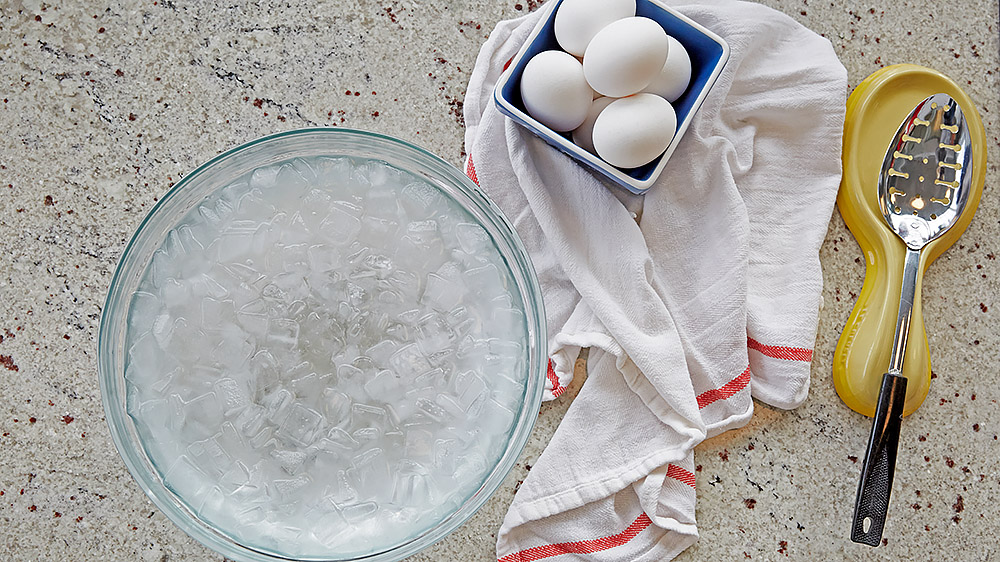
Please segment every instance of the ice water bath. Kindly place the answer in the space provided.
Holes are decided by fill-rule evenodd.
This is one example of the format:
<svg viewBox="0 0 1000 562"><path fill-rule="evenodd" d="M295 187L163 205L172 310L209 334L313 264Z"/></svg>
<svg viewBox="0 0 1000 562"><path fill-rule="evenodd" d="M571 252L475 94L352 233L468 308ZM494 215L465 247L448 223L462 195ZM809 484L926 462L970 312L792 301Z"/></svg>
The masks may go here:
<svg viewBox="0 0 1000 562"><path fill-rule="evenodd" d="M380 161L345 157L309 157L256 169L202 201L168 234L143 275L129 309L126 348L126 405L146 452L166 486L197 516L246 546L294 557L358 556L386 550L434 526L477 490L503 453L524 395L527 356L524 302L494 241L466 210L430 182Z"/></svg>

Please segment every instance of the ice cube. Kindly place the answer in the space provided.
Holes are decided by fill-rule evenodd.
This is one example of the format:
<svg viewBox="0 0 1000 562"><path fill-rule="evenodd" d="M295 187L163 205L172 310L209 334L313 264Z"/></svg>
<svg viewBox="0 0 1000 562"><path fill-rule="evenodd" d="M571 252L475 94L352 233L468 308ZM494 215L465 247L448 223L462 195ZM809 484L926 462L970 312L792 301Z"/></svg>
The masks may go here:
<svg viewBox="0 0 1000 562"><path fill-rule="evenodd" d="M348 394L352 399L356 400L363 399L365 395L363 389L366 379L364 371L352 365L341 365L338 369L337 375L340 382L339 388Z"/></svg>
<svg viewBox="0 0 1000 562"><path fill-rule="evenodd" d="M155 318L152 325L151 332L157 343L162 348L166 348L174 332L175 320L169 312L164 312Z"/></svg>
<svg viewBox="0 0 1000 562"><path fill-rule="evenodd" d="M250 463L254 462L253 457L250 452L249 444L233 422L227 421L222 424L218 434L213 438L218 447L230 458L234 460L244 460Z"/></svg>
<svg viewBox="0 0 1000 562"><path fill-rule="evenodd" d="M250 398L244 387L232 378L223 378L216 381L214 385L215 392L219 398L222 405L224 414L229 416L250 404Z"/></svg>
<svg viewBox="0 0 1000 562"><path fill-rule="evenodd" d="M402 396L403 390L399 380L395 374L388 370L382 370L375 377L367 382L364 387L368 395L374 399L389 403L393 402Z"/></svg>
<svg viewBox="0 0 1000 562"><path fill-rule="evenodd" d="M364 258L363 263L365 267L375 273L376 277L380 279L384 279L390 276L394 270L394 266L391 259L385 255L377 254L370 254Z"/></svg>
<svg viewBox="0 0 1000 562"><path fill-rule="evenodd" d="M217 344L209 355L212 360L234 371L240 369L248 362L254 351L255 345L250 339L248 333L238 326L229 324L222 327L218 333L218 340L205 338L204 334L200 334L200 338L193 337L192 340L207 345Z"/></svg>
<svg viewBox="0 0 1000 562"><path fill-rule="evenodd" d="M217 259L222 263L235 263L243 260L247 257L252 254L254 233L242 230L223 232L212 246L215 248Z"/></svg>
<svg viewBox="0 0 1000 562"><path fill-rule="evenodd" d="M389 365L389 360L398 348L398 344L396 342L389 340L383 340L372 346L365 351L365 355L373 359L376 365L381 366Z"/></svg>
<svg viewBox="0 0 1000 562"><path fill-rule="evenodd" d="M501 435L506 434L512 426L516 416L513 410L506 407L495 400L490 399L485 401L483 412L477 419L477 423L482 431L486 434Z"/></svg>
<svg viewBox="0 0 1000 562"><path fill-rule="evenodd" d="M316 183L318 177L318 173L317 171L310 162L302 158L294 158L290 163L290 165L307 183L312 184Z"/></svg>
<svg viewBox="0 0 1000 562"><path fill-rule="evenodd" d="M300 404L294 404L285 418L279 425L277 435L303 447L307 447L313 443L318 435L323 419L319 413Z"/></svg>
<svg viewBox="0 0 1000 562"><path fill-rule="evenodd" d="M200 300L206 297L211 297L215 299L223 299L228 295L228 291L208 274L204 273L199 273L188 279L184 282L190 287L191 296Z"/></svg>
<svg viewBox="0 0 1000 562"><path fill-rule="evenodd" d="M190 502L196 500L211 489L211 484L206 474L197 468L195 464L185 454L175 460L164 476L164 484L180 497Z"/></svg>
<svg viewBox="0 0 1000 562"><path fill-rule="evenodd" d="M512 378L506 373L501 372L494 375L491 379L491 391L492 397L501 403L509 405L523 402L524 386L524 379L516 380Z"/></svg>
<svg viewBox="0 0 1000 562"><path fill-rule="evenodd" d="M338 506L353 502L357 497L357 492L352 486L345 470L338 470L332 481L328 487L325 499Z"/></svg>
<svg viewBox="0 0 1000 562"><path fill-rule="evenodd" d="M223 407L217 395L212 391L185 402L179 395L171 395L172 405L177 413L179 427L178 432L190 441L206 439L214 435L222 424L224 418Z"/></svg>
<svg viewBox="0 0 1000 562"><path fill-rule="evenodd" d="M252 171L249 182L250 189L257 189L264 190L273 187L276 183L280 167L276 165L261 167Z"/></svg>
<svg viewBox="0 0 1000 562"><path fill-rule="evenodd" d="M463 275L464 269L461 264L455 261L447 261L437 268L435 272L438 276L456 283L463 283Z"/></svg>
<svg viewBox="0 0 1000 562"><path fill-rule="evenodd" d="M306 452L299 450L291 450L279 449L271 452L271 456L278 462L282 469L290 475L296 475L302 468L309 456Z"/></svg>
<svg viewBox="0 0 1000 562"><path fill-rule="evenodd" d="M137 330L141 331L149 328L151 319L155 318L162 310L163 305L158 296L151 293L142 291L136 291L132 297L129 308L129 325L132 330Z"/></svg>
<svg viewBox="0 0 1000 562"><path fill-rule="evenodd" d="M226 504L226 494L217 486L213 486L206 495L203 496L200 505L192 505L196 510L203 514L215 514L220 512Z"/></svg>
<svg viewBox="0 0 1000 562"><path fill-rule="evenodd" d="M219 478L232 464L232 459L219 445L215 438L193 442L187 449L189 457L197 467L208 475L214 480Z"/></svg>
<svg viewBox="0 0 1000 562"><path fill-rule="evenodd" d="M418 426L416 427L407 429L404 436L404 454L407 458L414 459L422 462L432 460L434 455L434 438L432 432L423 427Z"/></svg>
<svg viewBox="0 0 1000 562"><path fill-rule="evenodd" d="M219 229L223 223L223 218L218 215L213 205L205 203L198 207L198 212L204 222L214 229Z"/></svg>
<svg viewBox="0 0 1000 562"><path fill-rule="evenodd" d="M409 216L419 219L428 219L439 209L447 205L447 201L440 191L428 183L420 181L416 181L405 186L401 192L400 203Z"/></svg>
<svg viewBox="0 0 1000 562"><path fill-rule="evenodd" d="M489 300L505 292L502 283L502 277L500 271L493 262L488 264L469 269L463 273L463 277L468 287L480 295L482 299Z"/></svg>
<svg viewBox="0 0 1000 562"><path fill-rule="evenodd" d="M176 229L177 237L177 241L183 253L189 255L196 255L204 251L205 245L203 241L198 237L201 233L192 228L190 225L181 225Z"/></svg>
<svg viewBox="0 0 1000 562"><path fill-rule="evenodd" d="M427 470L417 462L409 461L401 461L396 469L392 495L392 503L396 505L424 508L430 503L430 488L427 478Z"/></svg>
<svg viewBox="0 0 1000 562"><path fill-rule="evenodd" d="M397 290L402 297L408 302L415 302L418 298L420 294L421 284L421 279L411 272L403 270L396 269L388 280L390 286Z"/></svg>
<svg viewBox="0 0 1000 562"><path fill-rule="evenodd" d="M320 447L327 451L342 452L354 451L360 447L360 443L354 439L351 435L339 427L335 427L330 429L325 438L321 440Z"/></svg>
<svg viewBox="0 0 1000 562"><path fill-rule="evenodd" d="M248 444L255 449L262 449L272 442L273 433L274 433L271 427L264 427L255 434L248 438Z"/></svg>
<svg viewBox="0 0 1000 562"><path fill-rule="evenodd" d="M215 299L210 297L206 297L201 300L201 313L200 320L201 324L207 328L218 328L222 323L231 321L235 315L235 309L231 301L226 301Z"/></svg>
<svg viewBox="0 0 1000 562"><path fill-rule="evenodd" d="M443 388L446 384L447 374L442 368L433 368L413 378L412 383L406 392L410 393L415 390L426 389L435 389Z"/></svg>
<svg viewBox="0 0 1000 562"><path fill-rule="evenodd" d="M258 505L253 505L248 507L242 506L237 512L235 519L239 527L245 527L255 525L264 522L266 518L266 514L262 506Z"/></svg>
<svg viewBox="0 0 1000 562"><path fill-rule="evenodd" d="M320 157L312 160L312 167L315 171L317 176L317 184L325 189L329 189L334 186L341 184L349 177L353 169L353 165L348 158L340 157Z"/></svg>
<svg viewBox="0 0 1000 562"><path fill-rule="evenodd" d="M463 223L456 226L455 233L460 245L461 249L468 254L479 255L483 254L492 244L489 234L479 224Z"/></svg>
<svg viewBox="0 0 1000 562"><path fill-rule="evenodd" d="M329 216L319 225L319 232L331 244L342 246L350 245L356 238L361 229L361 223L359 217L360 213L357 208L342 202L337 202L331 206Z"/></svg>
<svg viewBox="0 0 1000 562"><path fill-rule="evenodd" d="M431 220L411 221L407 226L406 235L410 242L419 247L429 247L442 244L441 235L437 221Z"/></svg>
<svg viewBox="0 0 1000 562"><path fill-rule="evenodd" d="M305 243L288 245L278 248L276 252L268 256L269 261L274 262L267 265L278 271L289 273L290 272L300 273L299 278L301 280L303 273L309 271L310 267L310 248L313 246ZM288 282L282 283L276 281L281 287L286 289L290 288L293 283Z"/></svg>
<svg viewBox="0 0 1000 562"><path fill-rule="evenodd" d="M258 393L269 394L279 382L279 375L280 369L276 360L270 351L263 349L255 353L250 359L247 366L246 372L248 376L248 380L252 380Z"/></svg>
<svg viewBox="0 0 1000 562"><path fill-rule="evenodd" d="M449 477L453 477L458 455L461 448L459 441L455 439L437 439L434 445L434 456L433 465L437 473Z"/></svg>
<svg viewBox="0 0 1000 562"><path fill-rule="evenodd" d="M378 505L373 502L366 502L362 503L346 506L340 511L345 520L354 525L359 525L365 522L373 519L378 509Z"/></svg>
<svg viewBox="0 0 1000 562"><path fill-rule="evenodd" d="M360 443L364 443L376 440L381 437L381 432L378 428L370 427L366 427L355 430L351 434L351 436Z"/></svg>
<svg viewBox="0 0 1000 562"><path fill-rule="evenodd" d="M371 216L386 219L392 219L398 216L398 193L396 189L389 187L371 187L365 191L364 200L364 206L366 213Z"/></svg>
<svg viewBox="0 0 1000 562"><path fill-rule="evenodd" d="M427 279L422 297L421 302L426 304L441 312L447 312L453 309L461 302L465 292L465 288L458 284L448 280L434 273L427 274Z"/></svg>
<svg viewBox="0 0 1000 562"><path fill-rule="evenodd" d="M524 315L522 311L516 309L506 308L501 308L493 311L491 322L497 333L509 334L523 332L524 328Z"/></svg>
<svg viewBox="0 0 1000 562"><path fill-rule="evenodd" d="M392 355L389 360L390 369L405 379L411 379L422 373L428 371L432 368L430 364L420 351L416 344L410 344L401 348Z"/></svg>
<svg viewBox="0 0 1000 562"><path fill-rule="evenodd" d="M256 435L264 426L268 418L268 410L257 404L251 404L241 411L233 422L234 426L244 435L249 436Z"/></svg>
<svg viewBox="0 0 1000 562"><path fill-rule="evenodd" d="M270 319L268 326L266 341L270 344L289 349L293 348L298 344L299 324L292 319Z"/></svg>
<svg viewBox="0 0 1000 562"><path fill-rule="evenodd" d="M252 189L238 197L235 207L238 214L245 217L272 217L276 210L274 206L263 198L263 195L260 189Z"/></svg>
<svg viewBox="0 0 1000 562"><path fill-rule="evenodd" d="M392 249L396 244L399 225L397 221L390 218L381 218L376 216L366 215L362 219L362 227L360 231L360 237L373 247L383 249Z"/></svg>
<svg viewBox="0 0 1000 562"><path fill-rule="evenodd" d="M421 398L416 401L417 408L424 414L435 421L441 421L447 417L446 411L440 406L433 401L427 398Z"/></svg>
<svg viewBox="0 0 1000 562"><path fill-rule="evenodd" d="M265 338L268 332L269 321L266 313L249 312L245 307L236 313L236 319L246 332L260 339Z"/></svg>
<svg viewBox="0 0 1000 562"><path fill-rule="evenodd" d="M399 169L383 161L371 160L359 166L358 171L366 176L373 189L384 188L388 186L397 186L406 180L412 180L412 176L410 176Z"/></svg>
<svg viewBox="0 0 1000 562"><path fill-rule="evenodd" d="M467 371L457 375L453 381L452 393L456 401L461 408L466 411L477 401L485 398L488 394L488 385L479 375L472 371Z"/></svg>
<svg viewBox="0 0 1000 562"><path fill-rule="evenodd" d="M166 399L156 399L144 401L136 405L137 415L131 416L142 426L160 431L172 431L176 426L175 410L170 405Z"/></svg>
<svg viewBox="0 0 1000 562"><path fill-rule="evenodd" d="M250 483L250 469L240 461L231 464L226 472L220 477L218 485L226 494L231 494Z"/></svg>
<svg viewBox="0 0 1000 562"><path fill-rule="evenodd" d="M405 342L410 340L410 334L411 330L405 325L397 322L392 322L387 325L384 334L392 338L396 341Z"/></svg>
<svg viewBox="0 0 1000 562"><path fill-rule="evenodd" d="M351 417L351 429L366 428L374 428L384 432L387 426L387 414L385 409L361 403L356 403L352 406Z"/></svg>
<svg viewBox="0 0 1000 562"><path fill-rule="evenodd" d="M456 342L456 335L452 329L441 315L437 313L431 313L421 318L417 323L416 343L422 353L426 356L432 355L449 348Z"/></svg>
<svg viewBox="0 0 1000 562"><path fill-rule="evenodd" d="M294 501L299 498L298 492L307 486L312 481L307 474L301 474L291 479L279 479L273 480L269 486L273 491L278 500L286 502Z"/></svg>
<svg viewBox="0 0 1000 562"><path fill-rule="evenodd" d="M383 450L377 447L369 449L354 457L352 467L348 470L348 474L361 498L387 498L391 493L391 485L389 467Z"/></svg>
<svg viewBox="0 0 1000 562"><path fill-rule="evenodd" d="M327 386L328 377L322 377L318 374L314 372L296 379L291 382L291 387L295 394L302 399L312 401L315 397L319 397L323 391Z"/></svg>
<svg viewBox="0 0 1000 562"><path fill-rule="evenodd" d="M179 307L189 302L191 295L190 287L174 278L171 277L164 280L162 285L161 292L163 296L163 302L169 308Z"/></svg>
<svg viewBox="0 0 1000 562"><path fill-rule="evenodd" d="M349 418L351 403L351 398L345 394L332 388L326 388L322 394L322 411L328 423L337 426Z"/></svg>
<svg viewBox="0 0 1000 562"><path fill-rule="evenodd" d="M312 271L317 272L326 272L334 270L341 265L341 254L338 249L334 246L326 244L313 244L307 248L306 252L308 264Z"/></svg>
<svg viewBox="0 0 1000 562"><path fill-rule="evenodd" d="M461 407L455 397L448 395L442 394L437 396L435 402L439 406L452 418L462 420L466 418L466 414L465 409Z"/></svg>
<svg viewBox="0 0 1000 562"><path fill-rule="evenodd" d="M278 390L264 397L263 405L266 411L267 417L275 424L279 425L283 423L288 415L294 403L294 395L288 390L280 387Z"/></svg>

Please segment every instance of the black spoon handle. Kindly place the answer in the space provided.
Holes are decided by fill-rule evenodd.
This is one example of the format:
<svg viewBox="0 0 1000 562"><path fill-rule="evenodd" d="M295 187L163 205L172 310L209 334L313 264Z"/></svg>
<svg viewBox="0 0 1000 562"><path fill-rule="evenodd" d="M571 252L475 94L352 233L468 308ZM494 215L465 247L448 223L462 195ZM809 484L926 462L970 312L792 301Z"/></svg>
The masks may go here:
<svg viewBox="0 0 1000 562"><path fill-rule="evenodd" d="M878 547L881 541L889 503L895 467L902 413L905 400L906 378L888 373L884 375L863 466L857 494L851 533L851 541Z"/></svg>

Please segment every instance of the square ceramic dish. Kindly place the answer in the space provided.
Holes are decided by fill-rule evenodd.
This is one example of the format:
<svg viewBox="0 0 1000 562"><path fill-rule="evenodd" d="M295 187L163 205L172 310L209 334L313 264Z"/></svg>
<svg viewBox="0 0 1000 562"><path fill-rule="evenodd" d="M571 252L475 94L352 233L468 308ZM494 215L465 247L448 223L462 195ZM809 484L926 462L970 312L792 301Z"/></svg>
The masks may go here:
<svg viewBox="0 0 1000 562"><path fill-rule="evenodd" d="M690 55L692 64L692 79L687 91L673 104L677 117L677 131L664 153L652 162L638 168L619 169L574 144L568 134L557 133L528 115L520 96L520 78L527 63L534 55L547 50L559 49L554 32L554 16L562 0L547 5L545 13L499 80L494 91L494 98L500 111L547 142L618 185L634 193L643 193L651 187L662 171L689 126L692 119L715 83L729 58L729 46L722 38L687 17L655 0L637 0L636 15L653 19L682 44Z"/></svg>

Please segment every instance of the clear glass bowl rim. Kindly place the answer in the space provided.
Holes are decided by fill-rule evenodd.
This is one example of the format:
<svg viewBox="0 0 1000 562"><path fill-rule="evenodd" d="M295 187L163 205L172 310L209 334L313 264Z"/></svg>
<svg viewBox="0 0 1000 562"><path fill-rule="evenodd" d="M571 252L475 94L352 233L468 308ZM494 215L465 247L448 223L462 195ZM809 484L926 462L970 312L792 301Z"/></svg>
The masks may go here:
<svg viewBox="0 0 1000 562"><path fill-rule="evenodd" d="M507 217L464 173L436 155L414 144L386 135L357 129L320 127L296 129L258 138L219 154L180 180L161 197L142 220L122 252L109 287L101 317L98 338L98 371L102 402L112 438L132 477L151 501L179 528L206 546L238 562L267 562L282 560L387 562L411 556L450 534L482 507L499 487L516 462L533 428L541 400L548 360L544 308L537 277L524 245ZM314 137L336 149L346 150L352 155L385 160L401 159L409 165L406 169L443 188L452 187L467 198L468 210L488 228L508 264L523 299L528 330L528 375L524 402L515 422L507 449L481 486L458 510L422 534L390 550L354 558L292 558L243 546L199 519L169 491L153 469L125 408L124 371L126 318L132 292L124 289L129 274L142 273L148 264L135 264L141 247L151 243L142 237L163 212L171 211L170 205L188 187L234 158L275 146L281 160L295 157L295 153L283 154L280 150L285 142L299 140L304 137ZM172 225L184 216L183 212L172 215Z"/></svg>

